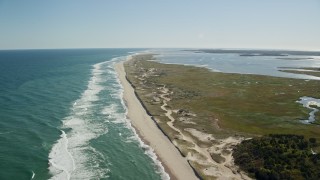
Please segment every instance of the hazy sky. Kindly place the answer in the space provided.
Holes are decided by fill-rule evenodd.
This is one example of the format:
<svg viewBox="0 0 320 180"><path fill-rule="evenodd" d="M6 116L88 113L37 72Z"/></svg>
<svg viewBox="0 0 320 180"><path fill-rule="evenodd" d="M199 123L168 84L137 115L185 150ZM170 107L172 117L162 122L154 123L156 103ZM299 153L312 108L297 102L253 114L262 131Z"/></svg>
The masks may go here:
<svg viewBox="0 0 320 180"><path fill-rule="evenodd" d="M131 47L157 47L220 48L255 48L320 50L320 0L160 0L156 1L148 0L55 0L51 1L41 0L0 0L0 49L39 48L86 48Z"/></svg>

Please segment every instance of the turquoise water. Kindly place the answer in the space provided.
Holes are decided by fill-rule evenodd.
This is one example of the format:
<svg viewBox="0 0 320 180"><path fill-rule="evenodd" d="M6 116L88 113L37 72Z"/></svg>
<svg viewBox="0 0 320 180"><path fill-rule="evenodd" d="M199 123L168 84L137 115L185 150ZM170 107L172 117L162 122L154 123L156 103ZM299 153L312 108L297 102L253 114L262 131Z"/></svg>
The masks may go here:
<svg viewBox="0 0 320 180"><path fill-rule="evenodd" d="M80 49L78 50L22 50L0 51L0 170L0 179L112 179L166 179L167 175L149 147L142 143L126 118L126 110L122 101L122 89L113 70L113 64L118 61L123 60L130 52L139 51L139 49Z"/></svg>

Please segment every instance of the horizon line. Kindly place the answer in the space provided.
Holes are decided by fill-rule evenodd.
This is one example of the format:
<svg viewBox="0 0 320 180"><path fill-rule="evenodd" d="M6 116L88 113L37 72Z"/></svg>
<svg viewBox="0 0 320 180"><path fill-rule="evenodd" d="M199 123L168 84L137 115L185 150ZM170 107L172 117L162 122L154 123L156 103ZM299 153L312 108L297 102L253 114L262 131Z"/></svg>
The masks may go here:
<svg viewBox="0 0 320 180"><path fill-rule="evenodd" d="M257 50L276 51L301 51L316 52L320 52L320 49L307 49L309 50L303 49L299 49L279 48L234 48L222 48L224 47L219 48L201 47L80 47L76 48L16 48L0 49L0 51L7 51L22 50L20 51L27 50L67 50L94 49L186 49L201 50L205 49L216 50Z"/></svg>

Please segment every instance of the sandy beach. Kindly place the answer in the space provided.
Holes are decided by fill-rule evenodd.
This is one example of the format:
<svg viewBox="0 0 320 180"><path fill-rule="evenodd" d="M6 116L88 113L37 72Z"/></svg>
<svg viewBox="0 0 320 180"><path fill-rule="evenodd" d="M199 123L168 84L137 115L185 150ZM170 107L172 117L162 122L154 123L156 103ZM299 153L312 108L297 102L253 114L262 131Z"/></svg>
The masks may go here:
<svg viewBox="0 0 320 180"><path fill-rule="evenodd" d="M148 114L139 101L136 96L133 88L126 79L126 74L123 66L123 62L115 64L115 69L117 73L124 90L123 96L127 106L128 110L128 118L130 119L133 126L138 132L139 136L152 148L153 148L159 159L163 164L167 173L169 174L171 179L178 179L189 180L198 179L193 170L187 162L186 158L182 157L180 153L176 148L170 141L162 132Z"/></svg>

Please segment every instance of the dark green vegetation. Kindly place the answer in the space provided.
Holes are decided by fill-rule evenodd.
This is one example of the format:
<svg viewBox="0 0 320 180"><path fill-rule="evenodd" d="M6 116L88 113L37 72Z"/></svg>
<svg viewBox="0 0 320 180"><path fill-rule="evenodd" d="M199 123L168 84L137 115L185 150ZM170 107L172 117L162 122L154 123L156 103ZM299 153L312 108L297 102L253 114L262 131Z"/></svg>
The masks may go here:
<svg viewBox="0 0 320 180"><path fill-rule="evenodd" d="M244 141L234 149L233 155L235 159L235 163L240 166L242 170L249 172L249 175L258 179L320 179L320 154L314 154L311 149L318 145L315 138L311 138L307 141L303 136L293 135L270 135L259 138L252 139Z"/></svg>

